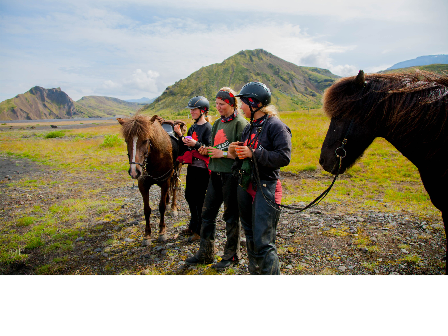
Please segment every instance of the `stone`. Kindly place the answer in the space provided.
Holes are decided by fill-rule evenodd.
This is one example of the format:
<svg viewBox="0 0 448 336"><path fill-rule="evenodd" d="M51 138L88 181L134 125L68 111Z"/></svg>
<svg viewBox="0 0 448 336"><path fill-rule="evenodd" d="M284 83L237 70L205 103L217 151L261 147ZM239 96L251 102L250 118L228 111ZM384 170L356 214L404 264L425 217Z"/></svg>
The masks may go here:
<svg viewBox="0 0 448 336"><path fill-rule="evenodd" d="M338 269L343 272L345 272L347 268L344 266L339 266Z"/></svg>
<svg viewBox="0 0 448 336"><path fill-rule="evenodd" d="M135 240L130 238L125 238L124 241L127 242L132 242Z"/></svg>
<svg viewBox="0 0 448 336"><path fill-rule="evenodd" d="M79 242L84 240L84 238L82 237L78 237L75 241L75 242Z"/></svg>
<svg viewBox="0 0 448 336"><path fill-rule="evenodd" d="M98 253L103 251L102 250L101 248L97 248L93 251Z"/></svg>
<svg viewBox="0 0 448 336"><path fill-rule="evenodd" d="M401 249L401 252L406 254L410 253L405 249Z"/></svg>

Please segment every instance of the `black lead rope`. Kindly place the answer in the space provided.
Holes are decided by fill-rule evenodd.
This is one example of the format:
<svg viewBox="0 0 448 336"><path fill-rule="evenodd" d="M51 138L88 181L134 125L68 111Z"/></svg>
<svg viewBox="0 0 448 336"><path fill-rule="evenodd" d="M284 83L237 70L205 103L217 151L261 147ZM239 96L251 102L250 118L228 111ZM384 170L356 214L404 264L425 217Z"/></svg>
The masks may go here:
<svg viewBox="0 0 448 336"><path fill-rule="evenodd" d="M328 194L332 188L340 174L342 160L346 155L345 145L346 145L348 136L351 132L354 124L352 120L340 147L335 150L336 155L339 160L337 173L336 173L330 186L311 202L303 208L298 207L279 204L274 203L273 201L266 197L263 191L261 184L256 157L251 147L248 148L252 151L252 156L255 169L255 178L257 186L261 192L265 200L271 207L280 212L282 207L283 208L294 210L301 212L313 207L319 204Z"/></svg>

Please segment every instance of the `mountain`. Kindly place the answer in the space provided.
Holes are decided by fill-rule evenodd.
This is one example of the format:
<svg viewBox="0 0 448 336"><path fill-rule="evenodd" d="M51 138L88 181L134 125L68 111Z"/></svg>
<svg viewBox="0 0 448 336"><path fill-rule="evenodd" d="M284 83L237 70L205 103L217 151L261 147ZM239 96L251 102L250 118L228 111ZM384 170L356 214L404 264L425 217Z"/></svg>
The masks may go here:
<svg viewBox="0 0 448 336"><path fill-rule="evenodd" d="M393 73L414 72L417 70L421 70L436 73L440 75L444 75L447 76L448 74L448 64L432 64L430 65L416 66L404 68L388 70L381 71L378 73Z"/></svg>
<svg viewBox="0 0 448 336"><path fill-rule="evenodd" d="M59 88L47 89L37 86L35 86L25 93L4 101L0 103L0 120L21 120L50 119L71 118L77 113L75 104L69 96Z"/></svg>
<svg viewBox="0 0 448 336"><path fill-rule="evenodd" d="M144 105L133 102L129 102L121 100L116 98L100 96L86 96L75 102L76 110L78 115L82 115L84 117L108 117L118 115L123 115L125 116L133 114L140 108Z"/></svg>
<svg viewBox="0 0 448 336"><path fill-rule="evenodd" d="M124 100L127 102L132 102L142 104L149 104L153 102L156 98L148 98L145 97L138 99Z"/></svg>
<svg viewBox="0 0 448 336"><path fill-rule="evenodd" d="M127 102L114 98L98 96L91 96L83 97L79 100L75 102L64 92L59 88L46 89L39 86L35 86L25 93L4 101L0 103L0 120L24 120L57 119L83 118L94 117L108 117L118 115L129 115L133 114L144 105L142 104Z"/></svg>
<svg viewBox="0 0 448 336"><path fill-rule="evenodd" d="M448 64L448 55L440 54L442 55L435 55L421 56L414 59L409 60L397 63L390 67L386 69L386 71L395 69L406 68L416 66L422 66L434 64Z"/></svg>
<svg viewBox="0 0 448 336"><path fill-rule="evenodd" d="M155 101L141 109L143 113L164 115L169 114L185 115L185 108L190 98L199 95L205 96L210 102L212 114L216 112L214 105L215 95L221 87L228 86L238 92L245 83L252 81L261 81L270 88L272 95L272 103L276 105L279 110L289 111L302 109L308 107L313 108L321 106L321 99L323 91L333 83L339 77L324 69L313 67L298 66L282 59L262 49L244 50L228 58L221 63L203 67L186 78L178 81L174 84L166 88L162 95L158 97Z"/></svg>

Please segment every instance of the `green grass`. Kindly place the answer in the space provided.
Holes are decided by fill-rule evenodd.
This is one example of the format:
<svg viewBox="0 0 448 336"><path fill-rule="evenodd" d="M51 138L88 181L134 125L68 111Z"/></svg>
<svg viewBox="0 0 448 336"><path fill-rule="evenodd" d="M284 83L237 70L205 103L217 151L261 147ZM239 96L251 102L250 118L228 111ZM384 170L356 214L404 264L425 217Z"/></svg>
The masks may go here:
<svg viewBox="0 0 448 336"><path fill-rule="evenodd" d="M389 143L380 137L374 141L361 158L342 178L338 179L332 190L323 203L342 205L345 213L362 209L372 209L384 211L408 211L416 215L433 216L440 216L440 212L432 205L419 177L418 170ZM26 204L26 211L16 214L14 220L6 223L1 218L0 253L2 262L8 263L17 260L26 260L27 256L20 253L24 248L46 250L50 245L52 251L57 251L65 248L69 249L75 236L88 225L86 218L94 218L99 221L115 221L115 209L122 200L97 199L103 189L95 187L87 190L69 200L57 201L50 205ZM87 175L93 170L102 172L102 178L114 178L127 175L128 163L125 144L118 134L121 126L117 125L104 126L85 129L64 131L64 139L53 141L37 136L28 136L36 133L31 130L14 130L0 133L0 153L15 157L21 157L45 164L53 168ZM293 112L280 112L280 118L291 128L293 146L291 163L281 171L300 173L294 183L283 180L284 195L282 203L309 202L327 188L333 176L324 172L318 163L321 146L329 124L329 120L322 111L313 109ZM61 188L78 188L72 181L55 181L51 179L25 179L7 184L12 188L27 189L37 189L50 183L55 192ZM378 252L377 248L361 232L354 242L358 247L365 247L371 252ZM326 233L335 237L349 234L346 227ZM57 231L61 223L71 223L67 230ZM308 178L308 174L300 175L303 172L312 172L316 178ZM181 220L173 225L185 225L186 222ZM190 126L192 120L186 120Z"/></svg>

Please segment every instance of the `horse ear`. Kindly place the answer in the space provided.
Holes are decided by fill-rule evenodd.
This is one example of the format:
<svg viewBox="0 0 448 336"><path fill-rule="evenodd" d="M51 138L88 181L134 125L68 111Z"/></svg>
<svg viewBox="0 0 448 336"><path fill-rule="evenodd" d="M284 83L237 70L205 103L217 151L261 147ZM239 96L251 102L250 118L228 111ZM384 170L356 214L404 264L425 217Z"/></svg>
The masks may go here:
<svg viewBox="0 0 448 336"><path fill-rule="evenodd" d="M118 122L122 125L123 125L124 121L122 118L116 118Z"/></svg>
<svg viewBox="0 0 448 336"><path fill-rule="evenodd" d="M157 115L155 115L151 117L150 122L154 123L156 120L161 124L163 123L164 119L161 117Z"/></svg>
<svg viewBox="0 0 448 336"><path fill-rule="evenodd" d="M365 75L363 70L360 70L355 80L355 84L360 87L364 87L365 85Z"/></svg>

